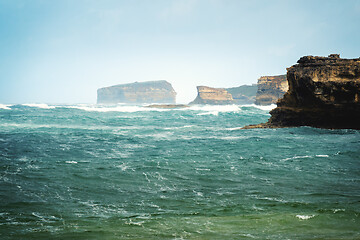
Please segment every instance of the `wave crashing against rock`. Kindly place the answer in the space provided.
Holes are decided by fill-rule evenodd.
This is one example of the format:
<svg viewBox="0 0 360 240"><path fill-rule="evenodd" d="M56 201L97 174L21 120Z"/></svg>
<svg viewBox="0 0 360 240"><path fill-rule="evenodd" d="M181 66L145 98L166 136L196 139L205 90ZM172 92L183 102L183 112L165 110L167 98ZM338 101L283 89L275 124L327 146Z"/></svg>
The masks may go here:
<svg viewBox="0 0 360 240"><path fill-rule="evenodd" d="M262 124L246 126L245 129L254 128L266 128L287 127L306 126L335 129L360 129L360 58L354 59L341 59L338 54L332 54L327 57L323 57L305 56L299 59L297 64L287 69L287 80L289 85L289 89L282 99L279 100L275 109L270 112L271 116L268 122Z"/></svg>

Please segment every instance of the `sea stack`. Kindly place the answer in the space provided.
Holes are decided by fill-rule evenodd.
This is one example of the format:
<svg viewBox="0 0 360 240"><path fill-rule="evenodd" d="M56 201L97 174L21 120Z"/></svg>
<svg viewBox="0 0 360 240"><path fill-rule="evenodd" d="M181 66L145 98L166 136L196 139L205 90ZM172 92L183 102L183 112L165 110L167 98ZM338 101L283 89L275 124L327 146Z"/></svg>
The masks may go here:
<svg viewBox="0 0 360 240"><path fill-rule="evenodd" d="M206 104L219 105L234 104L234 101L231 94L227 92L224 88L213 88L205 86L197 86L198 95L197 96L194 101L188 104Z"/></svg>
<svg viewBox="0 0 360 240"><path fill-rule="evenodd" d="M248 126L244 128L262 128L307 126L323 128L338 129L360 129L360 58L354 59L341 59L338 54L332 54L327 57L304 56L298 60L297 64L287 69L287 77L289 89L282 99L279 100L275 109L270 112L271 117L267 123Z"/></svg>
<svg viewBox="0 0 360 240"><path fill-rule="evenodd" d="M286 77L286 75L280 75L276 76L263 76L258 79L257 87L258 85L258 87L256 95L256 99L255 104L258 105L267 105L276 104L277 101L287 92L288 88L288 83Z"/></svg>
<svg viewBox="0 0 360 240"><path fill-rule="evenodd" d="M155 81L138 82L127 84L123 84L97 89L97 103L128 103L132 104L149 103L176 103L176 93L170 83L164 80Z"/></svg>

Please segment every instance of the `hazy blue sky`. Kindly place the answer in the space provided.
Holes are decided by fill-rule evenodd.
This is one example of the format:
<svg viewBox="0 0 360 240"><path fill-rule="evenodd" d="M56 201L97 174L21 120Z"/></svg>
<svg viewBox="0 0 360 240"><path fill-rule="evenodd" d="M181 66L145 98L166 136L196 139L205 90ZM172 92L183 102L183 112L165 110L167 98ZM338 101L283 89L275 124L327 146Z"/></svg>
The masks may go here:
<svg viewBox="0 0 360 240"><path fill-rule="evenodd" d="M189 102L196 97L196 85L204 85L216 87L231 87L254 83L263 75L276 75L286 73L286 68L294 64L302 55L319 55L326 56L331 53L340 53L343 58L360 58L360 0L258 0L61 0L0 0L0 103L96 103L96 88L129 82L165 79L172 83L178 94L178 102Z"/></svg>

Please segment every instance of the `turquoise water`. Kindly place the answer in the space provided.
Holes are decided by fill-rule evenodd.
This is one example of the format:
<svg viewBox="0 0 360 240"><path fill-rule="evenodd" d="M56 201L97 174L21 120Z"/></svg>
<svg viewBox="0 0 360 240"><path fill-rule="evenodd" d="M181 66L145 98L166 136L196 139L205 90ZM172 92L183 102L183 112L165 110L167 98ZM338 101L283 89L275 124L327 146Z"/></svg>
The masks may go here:
<svg viewBox="0 0 360 240"><path fill-rule="evenodd" d="M43 104L0 106L0 239L360 239L360 131L350 130L328 130L305 127L296 128L240 130L244 125L264 122L269 118L268 109L260 109L253 106L197 106L180 110L157 110L136 106L98 106L94 105L50 106Z"/></svg>

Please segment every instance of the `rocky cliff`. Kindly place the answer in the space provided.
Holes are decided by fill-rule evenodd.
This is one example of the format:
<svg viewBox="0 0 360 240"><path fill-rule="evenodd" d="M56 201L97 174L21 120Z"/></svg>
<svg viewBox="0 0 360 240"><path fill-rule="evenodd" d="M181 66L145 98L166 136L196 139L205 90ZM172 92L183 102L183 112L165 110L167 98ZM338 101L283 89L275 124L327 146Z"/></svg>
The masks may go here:
<svg viewBox="0 0 360 240"><path fill-rule="evenodd" d="M253 104L255 103L255 99L258 87L257 88L257 84L254 84L250 85L243 85L238 87L228 88L224 89L227 90L232 96L235 104Z"/></svg>
<svg viewBox="0 0 360 240"><path fill-rule="evenodd" d="M297 64L287 69L287 77L289 85L289 90L278 103L278 107L270 112L271 117L267 123L247 127L247 128L266 127L283 127L306 126L335 129L340 128L360 129L360 58L354 59L341 59L338 54L333 54L328 57L320 57L306 56L299 59Z"/></svg>
<svg viewBox="0 0 360 240"><path fill-rule="evenodd" d="M164 80L159 81L137 82L128 84L124 84L101 88L97 90L97 103L130 103L134 104L141 103L176 103L176 93L170 83Z"/></svg>
<svg viewBox="0 0 360 240"><path fill-rule="evenodd" d="M288 88L288 83L286 77L286 75L281 75L277 76L264 76L259 78L257 86L258 86L258 90L257 91L255 104L258 105L268 105L275 104L278 100L278 99L283 97L283 95L287 92Z"/></svg>
<svg viewBox="0 0 360 240"><path fill-rule="evenodd" d="M188 104L210 104L219 105L228 104L232 104L235 102L234 101L231 94L227 92L224 88L212 88L204 86L198 86L197 88L198 94L195 100Z"/></svg>

